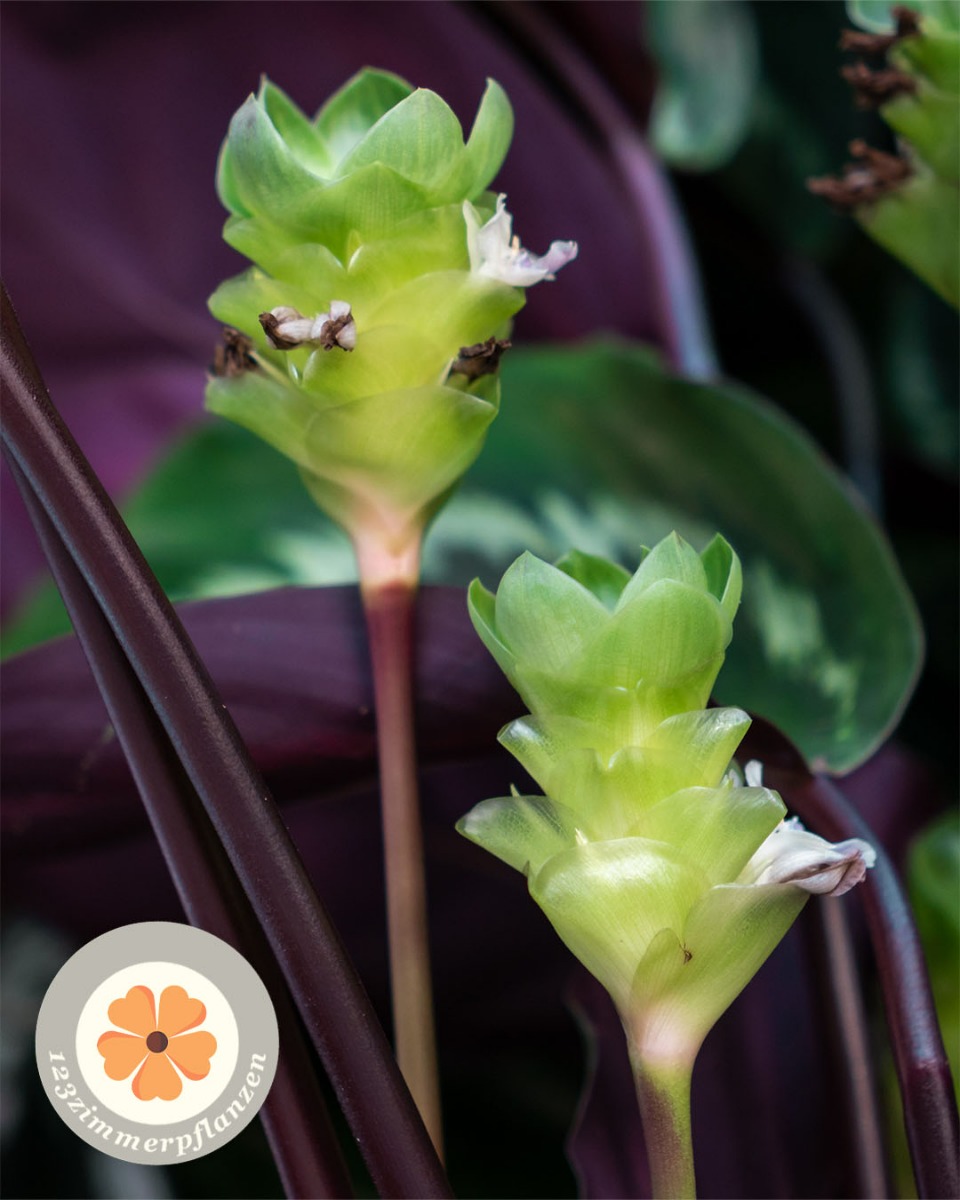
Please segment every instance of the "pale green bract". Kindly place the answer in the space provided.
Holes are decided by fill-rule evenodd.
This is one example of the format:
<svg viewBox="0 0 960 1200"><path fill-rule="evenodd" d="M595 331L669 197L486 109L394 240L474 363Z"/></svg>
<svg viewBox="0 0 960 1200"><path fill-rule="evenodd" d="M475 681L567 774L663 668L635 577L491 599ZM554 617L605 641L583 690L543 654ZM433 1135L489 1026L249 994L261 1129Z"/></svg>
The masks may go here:
<svg viewBox="0 0 960 1200"><path fill-rule="evenodd" d="M481 802L458 824L460 832L529 877L529 890L566 944L611 993L642 1059L691 1060L708 1030L774 948L813 891L840 894L861 879L874 854L862 841L833 846L785 820L781 797L763 786L752 763L745 782L731 761L750 723L741 709L705 707L731 637L741 590L740 560L719 535L700 555L674 533L646 555L634 575L602 559L574 552L553 567L526 553L506 573L495 596L475 580L469 592L470 613L478 633L532 712L504 728L499 739L543 788L545 796L513 796Z"/></svg>
<svg viewBox="0 0 960 1200"><path fill-rule="evenodd" d="M311 121L269 80L235 114L221 153L216 184L229 213L224 238L254 265L218 288L209 303L214 316L252 339L252 357L208 382L207 407L255 432L298 464L312 496L355 538L371 539L389 554L403 554L479 452L499 403L499 376L451 371L461 351L502 333L525 299L513 276L472 263L468 242L478 223L493 222L503 203L487 190L510 145L514 121L509 101L499 85L489 80L469 137L442 98L386 72L365 69L334 95ZM553 246L543 262L557 269ZM546 268L523 286L551 276ZM260 315L275 326L268 337Z"/></svg>
<svg viewBox="0 0 960 1200"><path fill-rule="evenodd" d="M912 90L894 97L878 111L900 140L900 151L910 164L911 174L905 182L874 203L861 205L856 211L857 219L872 237L909 266L949 303L960 306L960 49L959 6L954 0L914 2L904 5L918 14L919 31L899 40L888 53L888 63L912 82ZM892 27L895 3L848 2L848 13L854 21L869 29Z"/></svg>

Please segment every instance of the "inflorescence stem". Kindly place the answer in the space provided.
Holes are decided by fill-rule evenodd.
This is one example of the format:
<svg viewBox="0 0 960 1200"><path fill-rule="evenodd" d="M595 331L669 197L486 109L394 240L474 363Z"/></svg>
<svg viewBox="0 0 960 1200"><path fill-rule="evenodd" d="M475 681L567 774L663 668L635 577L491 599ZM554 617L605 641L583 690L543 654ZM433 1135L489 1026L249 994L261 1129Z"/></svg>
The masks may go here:
<svg viewBox="0 0 960 1200"><path fill-rule="evenodd" d="M413 707L414 637L416 597L419 568L419 543L405 555L391 558L368 548L357 538L356 545L374 681L381 788L381 817L383 830L388 932L395 1045L398 1063L438 1153L442 1153L442 1132L427 923L427 905L422 830L418 791Z"/></svg>
<svg viewBox="0 0 960 1200"><path fill-rule="evenodd" d="M685 1060L674 1063L652 1063L641 1058L631 1040L631 1062L642 1120L650 1169L653 1200L695 1200L696 1194L690 1108L692 1061Z"/></svg>

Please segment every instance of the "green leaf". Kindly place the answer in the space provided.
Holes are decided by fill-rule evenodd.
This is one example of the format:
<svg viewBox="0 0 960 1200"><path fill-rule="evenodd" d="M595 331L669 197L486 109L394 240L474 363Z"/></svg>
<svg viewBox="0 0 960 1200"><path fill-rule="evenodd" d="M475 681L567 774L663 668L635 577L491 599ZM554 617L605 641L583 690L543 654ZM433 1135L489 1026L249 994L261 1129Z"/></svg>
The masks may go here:
<svg viewBox="0 0 960 1200"><path fill-rule="evenodd" d="M716 600L704 591L668 578L657 581L628 601L626 588L611 619L582 650L581 676L595 683L630 688L642 681L663 688L690 687L689 702L681 706L681 711L702 707L709 695L731 631ZM655 549L639 571L656 555Z"/></svg>
<svg viewBox="0 0 960 1200"><path fill-rule="evenodd" d="M660 1027L669 1024L671 1038L697 1046L767 958L794 921L810 895L799 888L779 884L756 887L718 886L707 891L688 915L679 940L671 930L660 934L652 943L637 970L630 1000L631 1026L635 1036L642 1029L645 1014Z"/></svg>
<svg viewBox="0 0 960 1200"><path fill-rule="evenodd" d="M918 164L917 173L896 190L870 205L861 206L856 215L859 222L875 240L903 261L954 307L960 307L960 193L955 185L941 179Z"/></svg>
<svg viewBox="0 0 960 1200"><path fill-rule="evenodd" d="M551 562L574 546L633 566L642 543L651 544L676 528L693 546L704 547L719 529L743 562L744 596L715 696L777 723L816 766L842 774L864 761L892 730L913 689L923 651L917 612L884 536L857 494L801 429L766 402L741 388L692 383L667 374L650 353L629 345L602 342L575 347L512 350L502 361L505 402L479 459L426 538L425 581L466 585L476 575L495 580L525 548ZM200 431L173 452L123 512L165 587L178 596L219 594L286 583L350 582L357 577L344 537L314 508L293 467L244 431L225 424ZM4 633L5 653L68 628L62 609L48 592L34 615ZM615 692L610 698L631 707L630 697Z"/></svg>
<svg viewBox="0 0 960 1200"><path fill-rule="evenodd" d="M915 95L904 95L883 106L881 113L884 120L902 137L908 139L916 152L941 180L957 185L960 174L960 96L940 91L921 83ZM960 41L956 50L960 58Z"/></svg>
<svg viewBox="0 0 960 1200"><path fill-rule="evenodd" d="M277 210L276 219L301 240L322 240L343 263L349 258L349 242L353 234L362 240L382 238L390 233L397 223L426 207L427 199L422 189L387 166L375 163L358 169L349 176L310 192L304 191L288 198L282 209Z"/></svg>
<svg viewBox="0 0 960 1200"><path fill-rule="evenodd" d="M957 31L960 27L960 4L955 0L846 0L846 8L849 19L862 28L872 32L893 32L896 23L892 11L895 7L902 6L916 11L928 22L932 21L944 31Z"/></svg>
<svg viewBox="0 0 960 1200"><path fill-rule="evenodd" d="M315 118L316 129L328 147L334 163L339 163L362 139L372 126L413 91L412 86L398 76L384 71L365 68L350 80L325 103Z"/></svg>
<svg viewBox="0 0 960 1200"><path fill-rule="evenodd" d="M495 605L496 601L494 594L484 587L479 579L474 579L468 588L468 611L477 634L508 678L512 679L515 673L516 661L512 653L501 640L496 629Z"/></svg>
<svg viewBox="0 0 960 1200"><path fill-rule="evenodd" d="M454 113L440 96L427 89L417 89L386 113L365 135L339 164L338 173L343 177L363 167L377 163L383 164L424 189L435 203L455 201L459 196L444 194L444 184L453 175L460 173L464 151L462 129Z"/></svg>
<svg viewBox="0 0 960 1200"><path fill-rule="evenodd" d="M709 590L720 602L725 615L732 622L739 607L742 593L742 569L739 559L723 536L718 533L700 555Z"/></svg>
<svg viewBox="0 0 960 1200"><path fill-rule="evenodd" d="M284 141L294 154L311 172L327 178L332 170L334 162L327 147L316 128L280 88L264 77L262 81L259 96L270 119Z"/></svg>
<svg viewBox="0 0 960 1200"><path fill-rule="evenodd" d="M517 659L522 673L523 662L563 674L565 668L588 640L609 621L609 613L587 589L563 572L525 552L505 573L496 595L496 622L498 634Z"/></svg>
<svg viewBox="0 0 960 1200"><path fill-rule="evenodd" d="M323 180L297 159L274 125L261 98L250 96L233 117L220 156L217 185L221 200L233 213L243 216L262 214L280 219L293 202L323 186Z"/></svg>
<svg viewBox="0 0 960 1200"><path fill-rule="evenodd" d="M650 943L664 928L679 936L687 913L706 883L694 875L670 846L637 837L578 846L548 859L541 871L530 878L530 893L545 912L562 940L609 992L622 1013L629 998L634 977Z"/></svg>
<svg viewBox="0 0 960 1200"><path fill-rule="evenodd" d="M313 462L307 441L307 432L317 416L307 397L301 390L288 387L260 371L249 371L233 378L213 378L208 381L206 392L206 405L210 411L226 417L261 437L266 442L301 466L309 468Z"/></svg>
<svg viewBox="0 0 960 1200"><path fill-rule="evenodd" d="M454 358L462 346L472 345L485 338L521 309L526 300L523 291L492 280L477 279L465 271L450 270L421 275L384 296L372 309L368 318L372 323L406 325L415 322L440 346L445 347L449 358Z"/></svg>
<svg viewBox="0 0 960 1200"><path fill-rule="evenodd" d="M937 88L954 96L960 91L960 33L942 31L933 36L907 37L897 44L890 54L891 63L923 76ZM955 11L960 13L960 5L956 5Z"/></svg>
<svg viewBox="0 0 960 1200"><path fill-rule="evenodd" d="M605 559L577 550L573 550L556 561L555 566L585 587L609 610L613 611L625 586L630 582L631 575L622 567Z"/></svg>
<svg viewBox="0 0 960 1200"><path fill-rule="evenodd" d="M465 149L464 166L463 198L474 202L491 183L498 172L509 149L514 129L513 111L508 98L502 87L493 79L489 78Z"/></svg>
<svg viewBox="0 0 960 1200"><path fill-rule="evenodd" d="M727 0L722 5L713 0L654 0L646 6L646 28L660 73L650 119L650 134L654 147L668 163L689 170L707 171L720 167L733 156L747 135L760 76L757 36L751 8L740 0Z"/></svg>
<svg viewBox="0 0 960 1200"><path fill-rule="evenodd" d="M714 885L728 883L735 879L760 845L786 815L786 808L778 795L769 789L728 786L719 788L697 787L680 790L662 801L643 814L627 835L668 842L679 847L685 861Z"/></svg>
<svg viewBox="0 0 960 1200"><path fill-rule="evenodd" d="M699 554L673 531L660 541L643 560L639 568L621 594L616 608L619 612L654 584L667 580L682 582L695 590L704 590L707 586L706 573Z"/></svg>
<svg viewBox="0 0 960 1200"><path fill-rule="evenodd" d="M543 796L515 796L482 801L455 825L458 832L511 866L527 874L535 874L549 858L569 848L575 841L577 828L584 829L579 816Z"/></svg>
<svg viewBox="0 0 960 1200"><path fill-rule="evenodd" d="M319 477L305 480L321 505L343 523L345 511L340 489L346 489L349 509L354 495L375 506L416 513L456 482L480 451L486 431L497 412L495 401L440 385L366 396L319 412L304 434L304 447L309 469ZM327 509L328 487L336 498Z"/></svg>

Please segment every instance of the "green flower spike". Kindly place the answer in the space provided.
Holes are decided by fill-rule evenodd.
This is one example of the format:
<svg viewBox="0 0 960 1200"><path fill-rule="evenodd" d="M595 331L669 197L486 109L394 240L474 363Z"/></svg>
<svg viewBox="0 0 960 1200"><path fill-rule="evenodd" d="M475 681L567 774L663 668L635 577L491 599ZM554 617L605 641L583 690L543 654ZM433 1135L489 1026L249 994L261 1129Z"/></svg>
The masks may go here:
<svg viewBox="0 0 960 1200"><path fill-rule="evenodd" d="M450 108L437 95L384 72L363 70L310 120L269 80L234 116L219 162L218 191L229 212L224 238L255 264L246 273L224 283L209 301L214 315L250 339L245 355L207 385L207 407L253 430L298 464L313 498L354 538L367 579L392 562L401 575L413 574L423 528L479 452L499 403L498 360L507 323L524 304L523 288L547 278L577 254L574 243L555 243L541 259L512 242L504 198L486 192L508 149L514 123L509 101L500 86L490 80L468 140Z"/></svg>
<svg viewBox="0 0 960 1200"><path fill-rule="evenodd" d="M859 107L877 108L898 139L895 156L857 141L850 145L855 161L847 165L841 178L826 177L809 181L810 190L828 199L840 210L851 211L868 234L911 268L950 304L960 305L960 47L960 8L956 3L934 4L921 0L908 4L877 4L867 0L847 0L848 15L868 33L846 31L841 44L844 49L867 56L841 71L854 89Z"/></svg>
<svg viewBox="0 0 960 1200"><path fill-rule="evenodd" d="M499 405L498 365L511 318L524 304L524 288L550 278L577 254L576 244L555 242L542 258L525 251L513 234L505 197L487 191L511 143L514 116L502 88L489 81L468 139L443 99L385 72L365 70L345 85L311 121L269 80L234 115L218 166L218 192L229 213L224 238L254 264L243 274L223 284L209 301L212 312L228 326L207 390L207 407L256 433L296 463L314 500L348 532L356 549L375 691L395 1045L400 1066L438 1150L442 1143L426 924L426 891L417 787L412 695L414 607L421 539L428 523L478 454Z"/></svg>
<svg viewBox="0 0 960 1200"><path fill-rule="evenodd" d="M531 894L569 948L610 992L625 1025L661 1196L692 1195L688 1098L691 1067L705 1035L784 935L811 892L839 895L861 880L876 855L858 839L833 846L789 820L778 794L762 786L759 764L748 763L744 778L730 762L750 722L740 709L705 707L729 642L741 587L740 561L720 536L700 556L675 533L653 548L632 577L620 567L584 554L572 554L553 567L526 554L507 571L495 597L475 581L470 592L470 611L477 631L532 711L503 730L499 738L547 793L490 800L477 805L458 825L460 832L527 875Z"/></svg>

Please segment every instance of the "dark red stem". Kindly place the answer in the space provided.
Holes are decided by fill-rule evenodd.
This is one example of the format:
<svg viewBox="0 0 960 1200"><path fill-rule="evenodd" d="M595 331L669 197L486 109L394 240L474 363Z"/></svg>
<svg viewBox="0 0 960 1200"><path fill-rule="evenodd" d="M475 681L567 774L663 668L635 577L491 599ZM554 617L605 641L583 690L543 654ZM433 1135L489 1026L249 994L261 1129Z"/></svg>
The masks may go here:
<svg viewBox="0 0 960 1200"><path fill-rule="evenodd" d="M427 917L426 883L418 787L413 706L414 633L416 584L398 581L366 588L361 578L375 693L391 979L395 1040L398 1063L439 1153L442 1146L442 1127L435 1040Z"/></svg>
<svg viewBox="0 0 960 1200"><path fill-rule="evenodd" d="M149 702L84 579L16 463L9 463L126 757L183 907L191 923L227 941L250 961L269 990L279 1026L280 1052L275 1078L260 1114L287 1197L349 1197L354 1195L294 1004L260 927L208 819Z"/></svg>
<svg viewBox="0 0 960 1200"><path fill-rule="evenodd" d="M905 1124L919 1197L924 1198L956 1197L960 1192L960 1136L952 1080L933 1001L924 956L911 912L893 864L864 820L829 779L771 765L768 760L765 780L780 791L788 807L821 836L837 841L859 836L876 848L877 861L863 886L863 899L876 958L903 1105Z"/></svg>
<svg viewBox="0 0 960 1200"><path fill-rule="evenodd" d="M811 903L814 931L818 936L815 952L818 978L821 983L830 1027L830 1075L839 1093L852 1136L852 1165L855 1172L857 1195L866 1199L890 1195L883 1144L883 1125L872 1064L869 1034L852 938L849 927L847 906L833 899L816 897Z"/></svg>
<svg viewBox="0 0 960 1200"><path fill-rule="evenodd" d="M438 1198L450 1194L446 1178L363 988L315 891L288 833L208 675L173 610L108 497L54 409L5 291L2 297L2 377L6 392L4 441L89 586L197 792L261 924L382 1195Z"/></svg>

